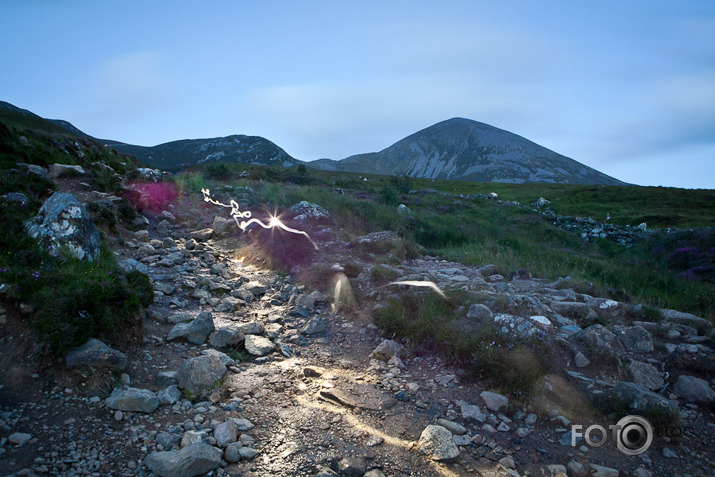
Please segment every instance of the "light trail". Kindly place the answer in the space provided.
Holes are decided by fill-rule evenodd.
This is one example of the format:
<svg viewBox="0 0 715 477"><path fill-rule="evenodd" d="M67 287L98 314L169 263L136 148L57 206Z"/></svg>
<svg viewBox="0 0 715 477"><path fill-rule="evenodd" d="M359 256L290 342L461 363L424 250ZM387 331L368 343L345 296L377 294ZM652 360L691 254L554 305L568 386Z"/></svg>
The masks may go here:
<svg viewBox="0 0 715 477"><path fill-rule="evenodd" d="M317 251L319 249L318 245L312 240L308 233L290 227L286 225L276 216L271 216L270 220L268 225L256 218L251 218L252 214L251 211L241 211L238 204L235 200L231 200L230 204L225 204L211 198L209 189L200 189L204 197L204 201L215 205L231 209L230 213L239 228L243 231L251 224L256 224L266 229L271 229L277 227L291 233L305 236Z"/></svg>
<svg viewBox="0 0 715 477"><path fill-rule="evenodd" d="M398 285L420 287L424 287L432 289L445 299L448 299L446 295L442 291L434 282L428 281L395 281L383 286Z"/></svg>

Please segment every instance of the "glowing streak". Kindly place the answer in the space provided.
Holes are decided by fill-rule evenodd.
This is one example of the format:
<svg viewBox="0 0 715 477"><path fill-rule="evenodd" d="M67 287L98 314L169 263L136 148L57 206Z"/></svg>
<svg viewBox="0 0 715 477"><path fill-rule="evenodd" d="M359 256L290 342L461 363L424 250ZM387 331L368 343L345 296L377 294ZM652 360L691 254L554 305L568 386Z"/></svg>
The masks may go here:
<svg viewBox="0 0 715 477"><path fill-rule="evenodd" d="M425 287L430 288L437 292L441 296L447 300L447 297L442 291L434 282L428 281L395 281L388 284L384 286L399 285L419 287Z"/></svg>
<svg viewBox="0 0 715 477"><path fill-rule="evenodd" d="M210 190L201 188L201 191L204 197L204 201L212 204L231 209L230 215L232 216L239 228L243 231L251 224L256 224L266 229L270 229L276 227L280 228L288 232L305 236L309 240L316 250L320 247L317 245L306 232L294 229L284 224L278 217L272 216L268 225L267 225L260 220L255 218L251 218L251 211L241 211L238 204L235 200L231 200L230 204L224 204L211 198L210 195ZM248 220L238 220L240 219L250 219Z"/></svg>

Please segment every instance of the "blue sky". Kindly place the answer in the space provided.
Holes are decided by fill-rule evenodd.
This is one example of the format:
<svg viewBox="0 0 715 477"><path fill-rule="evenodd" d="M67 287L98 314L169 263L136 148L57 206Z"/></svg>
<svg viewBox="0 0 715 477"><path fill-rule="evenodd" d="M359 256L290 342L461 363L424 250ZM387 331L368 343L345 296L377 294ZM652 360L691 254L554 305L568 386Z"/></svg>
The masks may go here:
<svg viewBox="0 0 715 477"><path fill-rule="evenodd" d="M362 1L155 1L3 0L0 4L0 98L45 117L66 119L93 136L149 146L178 139L245 134L267 137L298 159L341 158L354 154L381 150L411 133L451 117L465 117L503 128L622 180L640 185L715 188L715 4L712 0L632 1Z"/></svg>

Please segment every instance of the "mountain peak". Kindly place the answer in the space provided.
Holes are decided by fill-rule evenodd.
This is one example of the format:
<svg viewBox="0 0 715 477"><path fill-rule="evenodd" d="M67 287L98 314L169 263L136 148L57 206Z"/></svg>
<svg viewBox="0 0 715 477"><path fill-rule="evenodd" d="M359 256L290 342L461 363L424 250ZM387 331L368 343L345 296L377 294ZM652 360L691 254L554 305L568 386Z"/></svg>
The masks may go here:
<svg viewBox="0 0 715 477"><path fill-rule="evenodd" d="M404 175L428 178L462 180L477 182L497 182L520 183L533 182L624 185L624 183L515 134L481 122L459 117L455 117L435 124L410 135L378 153L362 154L349 157L341 161L317 161L309 164L314 168L389 175Z"/></svg>

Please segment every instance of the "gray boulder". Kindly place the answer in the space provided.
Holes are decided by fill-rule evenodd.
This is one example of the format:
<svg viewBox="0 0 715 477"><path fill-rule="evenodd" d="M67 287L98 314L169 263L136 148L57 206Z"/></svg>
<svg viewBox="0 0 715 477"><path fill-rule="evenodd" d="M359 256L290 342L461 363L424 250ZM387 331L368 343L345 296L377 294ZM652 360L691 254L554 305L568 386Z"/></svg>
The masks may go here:
<svg viewBox="0 0 715 477"><path fill-rule="evenodd" d="M163 389L157 393L157 398L160 405L172 405L181 400L182 394L177 385L170 385Z"/></svg>
<svg viewBox="0 0 715 477"><path fill-rule="evenodd" d="M625 352L624 346L615 334L600 324L595 324L572 336L568 339L584 342L589 349L596 355L602 354L607 355L618 355Z"/></svg>
<svg viewBox="0 0 715 477"><path fill-rule="evenodd" d="M399 355L402 347L397 341L384 339L372 352L370 355L370 357L387 361L391 358Z"/></svg>
<svg viewBox="0 0 715 477"><path fill-rule="evenodd" d="M633 361L628 364L628 368L630 372L634 382L638 385L654 391L659 389L664 385L664 381L663 377L656 367L647 363L637 361Z"/></svg>
<svg viewBox="0 0 715 477"><path fill-rule="evenodd" d="M329 221L331 218L329 212L319 205L305 201L302 201L294 205L289 209L295 215L293 220L300 221L306 221L310 220L317 221Z"/></svg>
<svg viewBox="0 0 715 477"><path fill-rule="evenodd" d="M263 334L265 330L264 325L257 321L249 321L251 322L242 323L237 326L238 330L245 335L259 335Z"/></svg>
<svg viewBox="0 0 715 477"><path fill-rule="evenodd" d="M171 341L179 339L183 339L187 337L189 333L190 327L190 323L184 322L180 322L175 325L169 332L167 336L167 341Z"/></svg>
<svg viewBox="0 0 715 477"><path fill-rule="evenodd" d="M488 322L492 320L493 316L493 312L486 305L480 304L472 304L469 308L467 314L467 318L479 321L483 321Z"/></svg>
<svg viewBox="0 0 715 477"><path fill-rule="evenodd" d="M162 446L164 450L168 450L176 446L180 445L181 440L182 436L176 433L162 432L158 432L155 439L157 443Z"/></svg>
<svg viewBox="0 0 715 477"><path fill-rule="evenodd" d="M509 401L507 397L500 394L487 391L485 391L480 394L480 396L485 402L486 406L490 411L499 412L505 410L508 406Z"/></svg>
<svg viewBox="0 0 715 477"><path fill-rule="evenodd" d="M456 458L460 452L453 440L452 434L444 427L436 425L428 425L422 433L417 444L417 448L424 454L428 456L433 460L438 461L444 461Z"/></svg>
<svg viewBox="0 0 715 477"><path fill-rule="evenodd" d="M300 333L307 335L311 335L320 333L326 330L327 326L325 322L322 317L314 317L309 320L307 324L301 329Z"/></svg>
<svg viewBox="0 0 715 477"><path fill-rule="evenodd" d="M1 198L8 202L14 202L18 207L24 208L28 206L30 202L30 200L25 194L17 192L12 192L4 194L0 197Z"/></svg>
<svg viewBox="0 0 715 477"><path fill-rule="evenodd" d="M84 206L70 193L57 192L48 198L40 209L37 216L25 224L28 234L35 239L49 246L53 252L58 253L65 248L76 258L82 260L94 261L98 258L101 248L100 235Z"/></svg>
<svg viewBox="0 0 715 477"><path fill-rule="evenodd" d="M222 379L227 370L219 358L211 355L187 359L180 367L178 373L179 388L183 389L194 395L198 395L204 391L212 389L218 381Z"/></svg>
<svg viewBox="0 0 715 477"><path fill-rule="evenodd" d="M676 393L688 401L709 403L715 400L715 393L706 380L691 376L683 375L679 376L674 389Z"/></svg>
<svg viewBox="0 0 715 477"><path fill-rule="evenodd" d="M666 415L669 419L676 420L678 416L678 408L676 404L664 397L636 384L622 381L616 384L613 391L614 404L625 406L634 411L650 414Z"/></svg>
<svg viewBox="0 0 715 477"><path fill-rule="evenodd" d="M222 452L218 449L203 443L198 443L176 451L155 452L150 454L145 458L144 463L152 472L162 477L192 477L204 474L219 467L221 463Z"/></svg>
<svg viewBox="0 0 715 477"><path fill-rule="evenodd" d="M209 335L209 343L216 348L224 348L228 346L237 344L243 341L245 337L243 333L238 329L232 326L224 326L217 329Z"/></svg>
<svg viewBox="0 0 715 477"><path fill-rule="evenodd" d="M348 477L363 477L366 471L367 463L364 458L356 457L345 457L338 462L338 470L341 476Z"/></svg>
<svg viewBox="0 0 715 477"><path fill-rule="evenodd" d="M203 344L211 332L215 330L213 319L211 313L207 312L201 312L189 325L187 337L188 341L195 344Z"/></svg>
<svg viewBox="0 0 715 477"><path fill-rule="evenodd" d="M85 344L68 352L65 358L66 365L69 367L81 366L102 367L110 369L114 371L121 371L125 369L127 365L127 360L126 355L110 347L98 339L90 338Z"/></svg>
<svg viewBox="0 0 715 477"><path fill-rule="evenodd" d="M707 337L713 328L713 324L708 320L696 316L691 314L669 309L660 310L666 322L672 322L692 327L698 330L699 333Z"/></svg>
<svg viewBox="0 0 715 477"><path fill-rule="evenodd" d="M231 419L228 419L214 428L214 436L217 446L223 448L236 441L238 436L238 427L235 421Z"/></svg>
<svg viewBox="0 0 715 477"><path fill-rule="evenodd" d="M653 343L651 335L647 330L640 326L625 327L623 326L614 326L611 329L621 341L627 351L638 353L647 353L653 351Z"/></svg>
<svg viewBox="0 0 715 477"><path fill-rule="evenodd" d="M117 410L134 412L151 413L155 411L159 406L159 401L156 395L151 390L126 387L128 388L115 388L110 396L106 400L107 407Z"/></svg>
<svg viewBox="0 0 715 477"><path fill-rule="evenodd" d="M246 350L250 355L255 356L263 356L271 352L274 348L275 344L267 338L261 336L255 335L245 335L244 345Z"/></svg>

